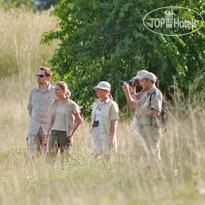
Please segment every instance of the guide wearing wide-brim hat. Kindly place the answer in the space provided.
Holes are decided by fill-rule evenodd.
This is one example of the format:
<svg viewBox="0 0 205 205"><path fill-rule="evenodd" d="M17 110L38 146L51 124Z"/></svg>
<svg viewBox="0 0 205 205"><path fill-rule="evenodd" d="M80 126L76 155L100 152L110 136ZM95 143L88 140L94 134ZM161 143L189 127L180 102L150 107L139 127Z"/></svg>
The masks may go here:
<svg viewBox="0 0 205 205"><path fill-rule="evenodd" d="M114 101L109 97L110 93L111 87L110 83L106 81L100 81L94 88L97 92L98 98L94 103L92 107L91 122L91 133L90 137L91 147L91 153L95 155L102 155L109 156L112 154L117 152L117 140L116 133L117 121L119 117L119 109L117 103ZM114 133L111 133L111 129L113 125L113 121L114 123L115 129ZM101 91L99 90L103 90L106 92L101 92L98 96L98 91ZM113 146L109 145L111 141L113 142Z"/></svg>
<svg viewBox="0 0 205 205"><path fill-rule="evenodd" d="M162 94L160 90L155 86L155 83L157 79L156 75L150 72L140 78L141 80L146 79L152 82L150 83L151 82L146 83L147 88L145 89L148 89L145 95L136 102L139 106L139 107L137 115L137 120L139 124L138 132L134 133L136 134L136 138L138 138L138 142L142 141L146 142L143 144L148 149L143 150L147 152L153 156L158 156L156 157L160 160L161 159L160 152L160 143L162 136L162 132L159 120L159 115L161 111L162 107ZM136 143L136 149L142 149L142 144L138 143L137 145ZM158 113L158 115L154 114L153 113Z"/></svg>
<svg viewBox="0 0 205 205"><path fill-rule="evenodd" d="M146 70L141 70L136 73L138 74L131 79L135 80L140 80L140 78L148 73L148 71Z"/></svg>
<svg viewBox="0 0 205 205"><path fill-rule="evenodd" d="M111 90L111 86L109 82L105 81L102 81L98 83L97 86L94 87L94 89L100 89L110 91Z"/></svg>
<svg viewBox="0 0 205 205"><path fill-rule="evenodd" d="M139 81L140 80L147 79L153 81L155 83L157 80L157 78L155 74L151 72L147 72L149 73L145 73L144 75L138 76Z"/></svg>

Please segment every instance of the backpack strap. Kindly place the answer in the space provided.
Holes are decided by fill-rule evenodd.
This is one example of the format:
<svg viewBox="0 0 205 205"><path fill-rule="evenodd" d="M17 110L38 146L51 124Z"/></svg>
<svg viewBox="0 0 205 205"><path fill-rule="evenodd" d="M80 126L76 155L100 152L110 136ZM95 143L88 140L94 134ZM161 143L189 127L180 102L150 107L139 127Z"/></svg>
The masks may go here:
<svg viewBox="0 0 205 205"><path fill-rule="evenodd" d="M155 90L153 92L149 93L149 105L148 106L151 110L151 105L153 93L154 95L156 93ZM151 125L153 125L153 117L150 117Z"/></svg>
<svg viewBox="0 0 205 205"><path fill-rule="evenodd" d="M149 105L148 106L150 109L151 111L151 106L153 95L156 95L156 89L153 89L153 92L152 90L149 94L148 92L149 98ZM150 120L151 121L151 125L153 125L153 121L154 117L152 116ZM158 118L159 118L159 116L155 116Z"/></svg>

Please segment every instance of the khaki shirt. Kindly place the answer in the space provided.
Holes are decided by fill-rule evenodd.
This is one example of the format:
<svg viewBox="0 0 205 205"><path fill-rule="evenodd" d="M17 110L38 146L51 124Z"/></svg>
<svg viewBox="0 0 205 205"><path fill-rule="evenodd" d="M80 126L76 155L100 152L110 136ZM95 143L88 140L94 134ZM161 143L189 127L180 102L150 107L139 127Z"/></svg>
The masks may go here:
<svg viewBox="0 0 205 205"><path fill-rule="evenodd" d="M58 105L55 112L55 120L53 125L52 126L52 130L66 131L66 113L67 105L65 104L61 104L63 105Z"/></svg>
<svg viewBox="0 0 205 205"><path fill-rule="evenodd" d="M36 135L40 127L42 127L44 135L45 134L46 135L49 128L50 120L51 122L51 106L55 98L55 92L54 87L50 84L49 84L46 90L42 91L39 86L34 87L31 91L30 93L28 105L27 107L28 109L31 113L29 125L28 130L28 135Z"/></svg>
<svg viewBox="0 0 205 205"><path fill-rule="evenodd" d="M101 121L100 132L103 136L107 136L110 135L111 121L114 120L118 120L119 118L119 109L117 103L109 98L108 97L102 107L101 114L100 113ZM95 119L95 115L97 108L98 104L100 101L98 100L96 101L95 101L92 107L91 122L91 126L92 126ZM93 129L92 127L91 130Z"/></svg>
<svg viewBox="0 0 205 205"><path fill-rule="evenodd" d="M159 127L159 117L145 117L144 114L148 112L152 109L154 109L160 112L161 112L162 106L162 94L160 90L158 88L154 87L150 89L151 90L146 93L148 94L143 95L137 102L137 103L140 107L139 112L140 114L141 112L142 116L139 120L139 124L143 126L144 125L150 125L154 126Z"/></svg>
<svg viewBox="0 0 205 205"><path fill-rule="evenodd" d="M67 97L66 110L66 114L65 112L66 118L65 116L66 122L66 132L67 136L70 136L74 128L75 124L75 118L74 114L81 113L80 109L77 103L76 103L68 98ZM51 129L52 131L52 127L56 119L55 117L56 117L55 113L58 105L58 99L56 99L52 105L51 111L52 115L51 124Z"/></svg>
<svg viewBox="0 0 205 205"><path fill-rule="evenodd" d="M137 117L138 113L140 113L140 110L136 109L135 108L135 113L133 118L132 127L134 132L139 132L140 130L140 126L139 119ZM137 102L144 96L147 94L147 91L144 91L143 89L139 92L137 93L140 94L140 95L137 100Z"/></svg>

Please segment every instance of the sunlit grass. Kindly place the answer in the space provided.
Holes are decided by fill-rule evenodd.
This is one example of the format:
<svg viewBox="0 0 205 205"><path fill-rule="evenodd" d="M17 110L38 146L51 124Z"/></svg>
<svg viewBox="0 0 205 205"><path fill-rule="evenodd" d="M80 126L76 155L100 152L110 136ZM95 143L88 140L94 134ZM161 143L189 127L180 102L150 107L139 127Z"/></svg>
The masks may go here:
<svg viewBox="0 0 205 205"><path fill-rule="evenodd" d="M205 182L204 177L205 157L204 140L204 112L194 112L189 114L186 119L180 121L173 117L170 121L167 133L165 133L162 142L162 161L147 162L142 160L138 163L132 162L132 139L131 126L129 122L120 122L118 129L119 152L113 159L112 165L103 160L96 160L90 155L89 142L89 127L87 122L84 123L77 134L76 134L71 158L69 163L62 164L59 156L56 163L47 163L43 156L34 160L30 161L27 156L26 151L26 139L27 127L29 118L26 109L27 98L25 97L11 99L5 103L1 98L0 121L1 128L0 141L0 182L1 186L0 197L0 204L69 204L110 204L201 204L205 199Z"/></svg>
<svg viewBox="0 0 205 205"><path fill-rule="evenodd" d="M54 29L56 25L56 20L49 15L49 11L45 12L37 13L26 12L22 10L11 10L6 12L0 8L0 36L1 40L0 45L1 45L0 54L0 78L5 77L21 72L28 74L35 69L48 61L53 53L56 46L54 43L52 47L47 47L43 45L40 45L41 36L43 32Z"/></svg>

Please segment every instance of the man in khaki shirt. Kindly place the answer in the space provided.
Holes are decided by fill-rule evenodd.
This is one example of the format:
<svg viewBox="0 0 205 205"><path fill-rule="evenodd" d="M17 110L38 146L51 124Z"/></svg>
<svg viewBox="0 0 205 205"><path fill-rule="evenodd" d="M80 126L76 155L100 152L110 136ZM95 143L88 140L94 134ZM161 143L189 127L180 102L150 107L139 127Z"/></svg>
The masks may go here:
<svg viewBox="0 0 205 205"><path fill-rule="evenodd" d="M31 156L38 155L44 146L44 143L51 119L51 106L54 101L55 97L55 93L54 88L49 82L52 74L50 68L44 67L40 67L38 72L37 75L37 81L38 85L33 88L30 93L28 105L28 110L30 117L30 121L28 129L28 135L27 140L28 152Z"/></svg>
<svg viewBox="0 0 205 205"><path fill-rule="evenodd" d="M123 87L128 104L132 105L136 110L135 116L138 122L138 127L134 128L135 138L135 143L136 155L140 156L140 155L144 153L150 157L157 155L159 160L161 159L160 152L160 142L162 134L161 127L159 121L159 117L162 107L162 94L160 90L155 86L156 78L154 74L149 72L139 78L141 82L143 88L146 93L138 100L133 99L130 93L128 84L124 84Z"/></svg>

